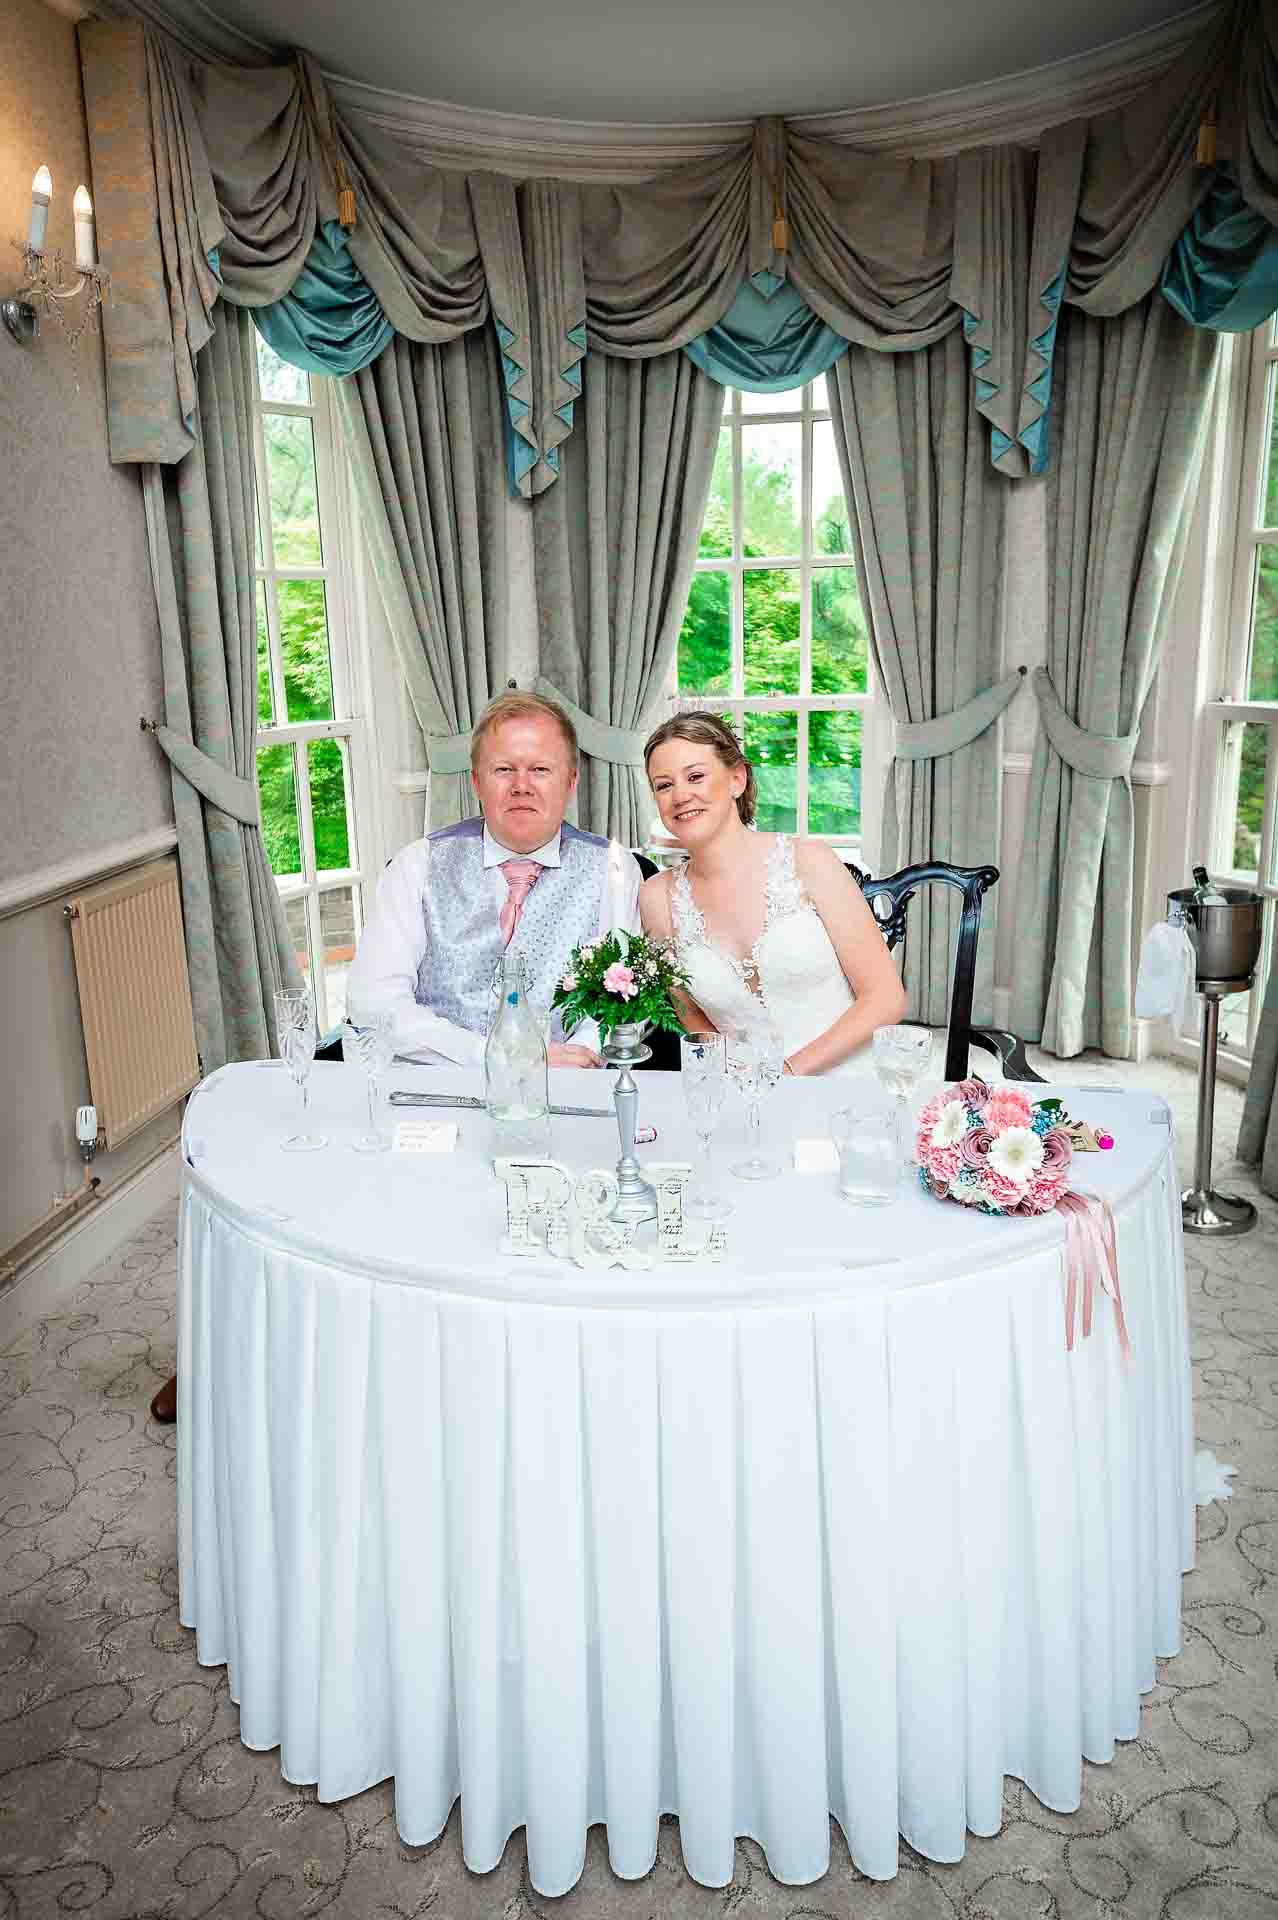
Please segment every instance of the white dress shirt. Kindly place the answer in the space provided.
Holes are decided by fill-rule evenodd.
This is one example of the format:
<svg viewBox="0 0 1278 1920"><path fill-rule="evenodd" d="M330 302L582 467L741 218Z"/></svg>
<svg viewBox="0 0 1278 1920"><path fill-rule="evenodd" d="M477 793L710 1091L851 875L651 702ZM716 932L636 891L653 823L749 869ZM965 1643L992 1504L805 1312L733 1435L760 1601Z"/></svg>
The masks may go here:
<svg viewBox="0 0 1278 1920"><path fill-rule="evenodd" d="M428 885L430 842L423 838L400 850L383 873L350 970L347 986L349 1018L356 1021L386 1010L394 1016L394 1051L420 1061L469 1066L482 1066L487 1037L448 1021L416 1001L415 988L426 943L421 901ZM602 935L617 927L639 932L638 892L642 877L633 856L615 841L609 843L608 880L602 899L598 932ZM560 834L523 856L504 847L484 824L483 861L495 921L509 893L500 864L509 859L532 859L544 867L560 866ZM572 1034L570 1042L598 1049L599 1037L594 1023L584 1023Z"/></svg>

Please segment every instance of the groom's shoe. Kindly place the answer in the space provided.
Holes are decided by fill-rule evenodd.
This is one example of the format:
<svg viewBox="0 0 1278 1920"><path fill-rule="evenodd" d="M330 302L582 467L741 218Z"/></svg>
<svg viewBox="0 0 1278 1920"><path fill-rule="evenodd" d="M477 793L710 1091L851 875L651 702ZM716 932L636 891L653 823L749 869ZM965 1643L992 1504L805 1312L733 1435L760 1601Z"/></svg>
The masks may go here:
<svg viewBox="0 0 1278 1920"><path fill-rule="evenodd" d="M152 1399L150 1406L151 1417L159 1424L171 1424L176 1420L177 1408L177 1374L169 1378Z"/></svg>

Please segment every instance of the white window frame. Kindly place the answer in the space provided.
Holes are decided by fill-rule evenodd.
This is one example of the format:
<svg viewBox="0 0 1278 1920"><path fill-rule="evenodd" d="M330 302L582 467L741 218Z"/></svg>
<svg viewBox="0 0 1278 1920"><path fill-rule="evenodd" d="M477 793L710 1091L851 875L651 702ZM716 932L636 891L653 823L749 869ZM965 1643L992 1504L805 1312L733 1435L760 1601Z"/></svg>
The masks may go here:
<svg viewBox="0 0 1278 1920"><path fill-rule="evenodd" d="M1264 942L1249 1000L1245 1034L1241 1046L1222 1033L1220 1057L1246 1071L1253 1051L1278 920L1278 702L1248 699L1254 584L1259 548L1278 545L1278 525L1263 525L1269 456L1278 392L1278 327L1271 321L1255 331L1238 356L1230 402L1236 506L1232 550L1223 557L1229 575L1218 598L1224 619L1216 643L1218 697L1207 701L1202 709L1201 786L1209 827L1206 860L1212 874L1224 882L1256 887L1266 897ZM1243 722L1267 726L1268 738L1258 880L1233 868L1233 837Z"/></svg>
<svg viewBox="0 0 1278 1920"><path fill-rule="evenodd" d="M292 747L301 873L275 877L282 902L304 902L316 1023L322 1039L338 1025L327 991L321 913L321 896L349 888L352 896L356 944L364 924L364 881L381 842L371 764L366 648L356 627L362 624L361 596L354 591L354 523L347 486L339 484L338 443L332 381L310 373L308 402L289 402L262 397L255 353L253 423L255 480L261 555L254 568L255 621L259 581L265 583L269 657L274 723L257 722L256 748ZM308 419L311 423L323 560L318 566L275 562L263 417L270 414ZM315 580L324 582L334 718L306 723L288 723L278 595L280 581ZM347 868L319 871L316 865L307 743L325 739L344 740L344 793L351 863Z"/></svg>
<svg viewBox="0 0 1278 1920"><path fill-rule="evenodd" d="M877 837L868 830L869 773L877 714L883 703L871 657L867 662L867 689L864 693L747 695L744 690L744 579L747 572L797 568L800 594L799 689L812 684L811 585L814 574L830 568L857 568L853 553L813 556L812 446L814 425L831 420L829 407L814 401L815 380L796 390L800 405L793 406L789 392L771 396L752 395L750 407L744 407L740 390L727 388L722 425L732 434L733 552L730 557L697 557L695 573L728 573L729 585L732 692L698 692L679 688L677 653L667 689L673 712L703 708L732 715L740 723L747 714L796 714L796 833L823 841L862 860ZM800 551L795 554L746 559L743 554L743 429L756 425L795 424L801 426ZM861 833L811 834L807 830L809 781L808 749L809 715L814 712L856 712L862 714Z"/></svg>

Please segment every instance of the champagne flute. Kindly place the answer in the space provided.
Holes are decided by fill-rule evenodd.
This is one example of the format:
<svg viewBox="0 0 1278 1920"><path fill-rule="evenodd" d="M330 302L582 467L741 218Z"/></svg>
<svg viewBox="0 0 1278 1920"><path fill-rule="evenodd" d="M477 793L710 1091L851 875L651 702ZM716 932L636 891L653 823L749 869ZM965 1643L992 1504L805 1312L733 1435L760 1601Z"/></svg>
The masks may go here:
<svg viewBox="0 0 1278 1920"><path fill-rule="evenodd" d="M702 1174L686 1203L688 1213L704 1219L714 1220L725 1217L731 1210L730 1204L714 1192L711 1146L712 1136L723 1105L727 1088L727 1045L723 1035L716 1033L692 1033L680 1035L681 1083L688 1115L699 1140L703 1162Z"/></svg>
<svg viewBox="0 0 1278 1920"><path fill-rule="evenodd" d="M883 1026L874 1032L872 1039L872 1059L877 1076L896 1101L898 1132L902 1153L908 1157L910 1148L906 1124L909 1099L915 1086L928 1070L932 1059L933 1035L928 1028L907 1024Z"/></svg>
<svg viewBox="0 0 1278 1920"><path fill-rule="evenodd" d="M354 1138L351 1143L354 1150L364 1152L380 1152L388 1150L391 1142L377 1129L376 1108L378 1080L393 1058L393 1017L388 1013L377 1013L369 1016L358 1024L348 1021L343 1028L342 1039L343 1059L358 1066L366 1078L368 1104L368 1130Z"/></svg>
<svg viewBox="0 0 1278 1920"><path fill-rule="evenodd" d="M280 1144L285 1151L312 1151L328 1146L327 1136L309 1131L308 1080L316 1048L316 1034L312 993L309 988L276 990L274 1001L280 1057L285 1063L301 1094L302 1114L300 1130L284 1138Z"/></svg>
<svg viewBox="0 0 1278 1920"><path fill-rule="evenodd" d="M764 1094L773 1090L779 1082L784 1068L784 1042L780 1030L765 1016L755 1019L728 1040L728 1064L747 1103L747 1155L744 1160L733 1164L730 1170L738 1178L757 1180L775 1177L780 1171L780 1163L760 1152L760 1103Z"/></svg>

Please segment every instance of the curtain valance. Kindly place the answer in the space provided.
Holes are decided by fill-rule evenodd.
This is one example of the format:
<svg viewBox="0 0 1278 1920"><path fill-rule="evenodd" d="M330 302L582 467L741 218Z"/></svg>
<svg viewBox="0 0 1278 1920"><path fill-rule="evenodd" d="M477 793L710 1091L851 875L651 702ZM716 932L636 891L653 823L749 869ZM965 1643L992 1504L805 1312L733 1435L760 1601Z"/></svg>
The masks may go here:
<svg viewBox="0 0 1278 1920"><path fill-rule="evenodd" d="M251 309L282 355L343 373L368 364L392 333L439 345L491 322L501 345L511 483L528 496L554 483L588 351L637 360L686 347L704 368L750 385L748 361L765 339L761 381L774 380L778 336L803 367L851 342L884 352L914 352L963 327L976 409L989 424L992 462L1008 476L1043 470L1056 321L1062 301L1099 315L1124 311L1158 285L1174 253L1185 308L1222 327L1256 306L1254 263L1278 217L1278 0L1232 0L1171 68L1120 109L1048 130L1037 153L989 145L937 160L874 154L796 133L775 117L758 121L750 142L643 183L616 187L450 171L423 163L402 136L335 104L309 55L251 69L199 58L148 22L86 23L80 29L101 245L115 295L105 315L112 458L178 460L190 446L194 364L217 296ZM1195 158L1198 129L1214 122L1240 209L1264 227L1237 256L1182 240L1220 176ZM1236 305L1220 280L1236 270L1250 296Z"/></svg>

